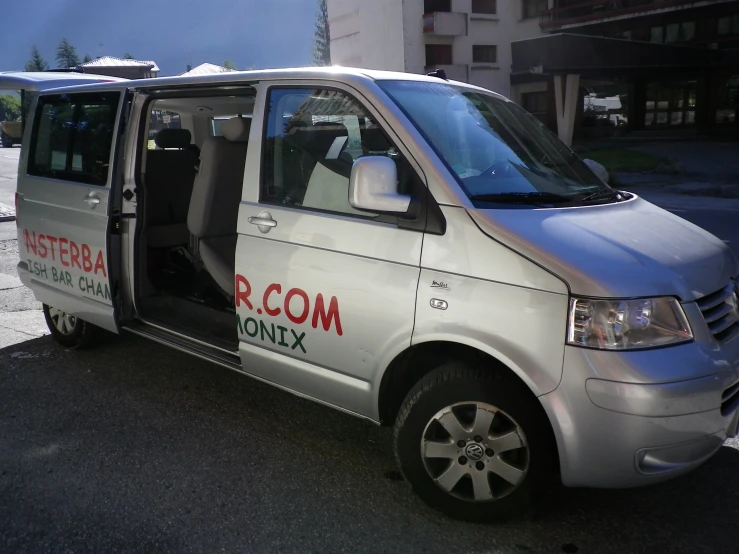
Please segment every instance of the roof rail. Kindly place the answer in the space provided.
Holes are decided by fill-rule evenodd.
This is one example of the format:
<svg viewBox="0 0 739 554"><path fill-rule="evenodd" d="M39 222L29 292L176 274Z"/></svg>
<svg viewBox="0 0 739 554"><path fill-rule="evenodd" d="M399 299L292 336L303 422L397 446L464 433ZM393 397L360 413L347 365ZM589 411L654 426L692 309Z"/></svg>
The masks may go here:
<svg viewBox="0 0 739 554"><path fill-rule="evenodd" d="M49 72L68 73L84 73L82 69L76 68L70 68L66 69L62 68L59 68L55 69L47 69L42 71L45 72Z"/></svg>

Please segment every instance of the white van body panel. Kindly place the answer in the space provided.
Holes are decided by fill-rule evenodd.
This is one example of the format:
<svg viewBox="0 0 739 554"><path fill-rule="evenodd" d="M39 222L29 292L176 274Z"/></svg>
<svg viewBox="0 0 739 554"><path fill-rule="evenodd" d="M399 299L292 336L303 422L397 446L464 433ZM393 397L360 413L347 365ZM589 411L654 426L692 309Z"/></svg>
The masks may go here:
<svg viewBox="0 0 739 554"><path fill-rule="evenodd" d="M108 168L107 184L95 185L31 175L27 171L32 144L31 133L25 133L19 165L17 208L18 218L19 257L18 272L21 281L32 290L38 301L61 309L109 331L118 332L113 301L108 249L110 196L118 132L125 95L125 87L110 87L105 90L120 94ZM35 112L38 101L38 96L32 107L28 124L31 130L35 125Z"/></svg>
<svg viewBox="0 0 739 554"><path fill-rule="evenodd" d="M377 420L377 406L373 401L372 387L389 363L388 354L401 352L410 346L415 312L416 293L424 234L365 219L259 202L261 143L268 86L264 83L259 89L247 158L244 196L239 213L236 258L239 350L245 372L360 415ZM265 233L247 220L266 212L278 224ZM247 279L251 292L251 308L239 300L240 278ZM336 87L335 83L310 81L299 84L306 87ZM355 90L348 91L369 109L369 101ZM295 82L269 82L269 87L284 85L296 86Z"/></svg>
<svg viewBox="0 0 739 554"><path fill-rule="evenodd" d="M557 387L561 379L564 342L568 301L567 289L563 281L499 243L484 236L464 209L444 206L442 210L447 221L447 232L443 235L426 235L424 242L421 277L418 288L416 320L413 339L413 345L434 341L454 342L470 346L488 354L513 370L536 395L546 394ZM448 305L444 310L432 307L432 300L442 300Z"/></svg>
<svg viewBox="0 0 739 554"><path fill-rule="evenodd" d="M623 203L571 208L516 210L477 210L471 212L472 217L486 235L505 243L528 258L548 268L568 283L573 294L588 297L621 298L672 295L684 301L691 301L721 289L739 272L734 256L723 242L704 230L640 198L635 198Z"/></svg>
<svg viewBox="0 0 739 554"><path fill-rule="evenodd" d="M21 90L35 92L66 87L107 82L118 82L127 80L121 78L97 75L76 73L72 72L0 72L0 90Z"/></svg>

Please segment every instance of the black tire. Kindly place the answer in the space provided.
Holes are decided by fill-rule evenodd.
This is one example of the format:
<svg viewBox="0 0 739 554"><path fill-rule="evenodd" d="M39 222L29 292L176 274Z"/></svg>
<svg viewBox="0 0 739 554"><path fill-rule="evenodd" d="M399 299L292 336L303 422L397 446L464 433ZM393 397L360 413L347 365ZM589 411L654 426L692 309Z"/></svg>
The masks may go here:
<svg viewBox="0 0 739 554"><path fill-rule="evenodd" d="M12 148L13 145L13 141L11 137L3 133L0 139L3 148Z"/></svg>
<svg viewBox="0 0 739 554"><path fill-rule="evenodd" d="M425 376L407 395L397 419L394 432L395 454L402 473L419 496L431 507L453 518L473 522L484 522L507 519L525 514L529 507L532 496L543 488L551 474L554 445L544 412L531 392L511 375L488 367L480 369L458 362L448 362ZM447 441L445 448L460 448L459 453L469 453L447 433L447 438L438 437L439 431L431 426L442 426L433 418L446 408L455 405L456 420L464 419L464 410L474 409L473 402L489 414L488 405L499 410L492 420L492 427L488 426L488 445L494 445L496 427L502 430L512 421L516 437L524 437L525 446L495 455L491 448L486 448L481 460L469 465L471 458L458 467L458 471L468 471L469 475L462 477L450 493L435 481L427 467L435 465L441 474L455 464L463 460L426 458L428 466L422 454L422 441L432 433L437 433L437 440ZM487 464L500 464L502 460L494 460L505 456L504 463L524 468L517 484L512 485L487 469ZM479 468L493 496L492 500L476 500L465 495L474 495L473 474ZM474 447L469 452L475 454L474 438L468 438L467 447Z"/></svg>
<svg viewBox="0 0 739 554"><path fill-rule="evenodd" d="M55 309L43 303L43 311L46 322L52 336L58 343L67 348L74 349L83 349L95 345L99 329L93 325L79 318L71 316L72 325L63 325L61 330L58 324L59 318L67 314L60 315L55 313Z"/></svg>

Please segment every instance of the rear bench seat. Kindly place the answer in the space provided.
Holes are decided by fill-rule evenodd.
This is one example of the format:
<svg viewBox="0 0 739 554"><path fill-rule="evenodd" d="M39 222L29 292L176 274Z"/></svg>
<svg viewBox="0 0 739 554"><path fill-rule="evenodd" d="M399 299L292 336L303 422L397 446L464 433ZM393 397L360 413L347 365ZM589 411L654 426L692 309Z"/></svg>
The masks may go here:
<svg viewBox="0 0 739 554"><path fill-rule="evenodd" d="M155 143L162 150L149 150L147 155L145 179L147 238L148 246L154 248L166 248L188 244L190 236L187 224L188 211L199 160L196 146L191 144L191 132L185 129L163 129L155 136Z"/></svg>

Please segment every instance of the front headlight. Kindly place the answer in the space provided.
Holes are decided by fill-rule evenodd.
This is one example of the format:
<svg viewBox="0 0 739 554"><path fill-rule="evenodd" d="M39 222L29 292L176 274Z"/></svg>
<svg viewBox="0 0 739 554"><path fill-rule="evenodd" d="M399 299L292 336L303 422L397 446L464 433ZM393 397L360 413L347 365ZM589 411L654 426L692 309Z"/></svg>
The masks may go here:
<svg viewBox="0 0 739 554"><path fill-rule="evenodd" d="M676 299L668 297L647 299L627 300L584 299L571 298L570 306L567 343L573 345L609 350L623 350L655 347L687 342L693 339L692 332L682 307Z"/></svg>

